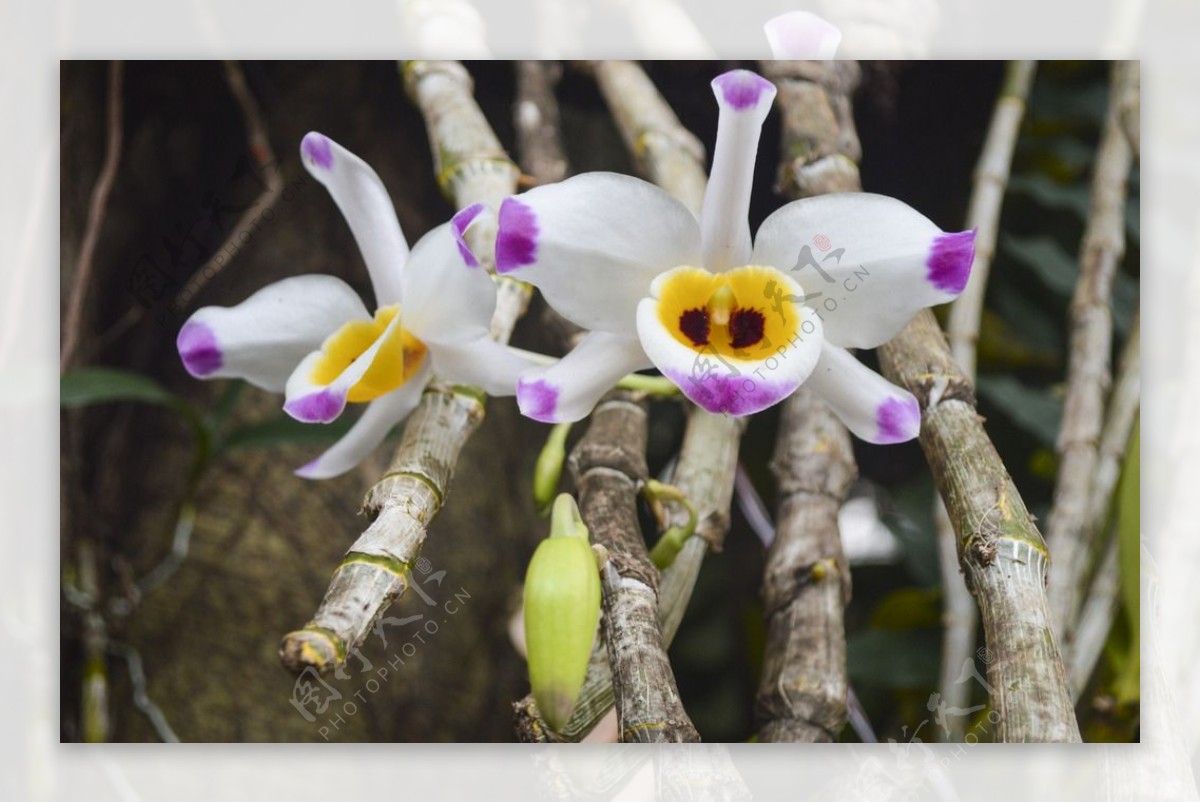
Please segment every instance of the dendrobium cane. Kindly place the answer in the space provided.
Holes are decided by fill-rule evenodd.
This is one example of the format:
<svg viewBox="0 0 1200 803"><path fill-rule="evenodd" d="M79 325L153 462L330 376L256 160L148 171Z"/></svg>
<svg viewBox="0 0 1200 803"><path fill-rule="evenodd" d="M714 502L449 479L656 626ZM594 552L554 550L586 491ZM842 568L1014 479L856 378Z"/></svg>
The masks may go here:
<svg viewBox="0 0 1200 803"><path fill-rule="evenodd" d="M974 232L946 233L902 201L858 192L792 201L768 217L752 242L747 216L760 131L777 91L769 81L747 70L723 73L711 83L721 110L713 164L700 219L661 189L633 177L591 172L505 199L500 208L496 271L535 284L554 310L591 332L560 362L525 372L518 383L517 400L523 414L543 422L581 420L623 374L655 366L691 400L709 412L745 416L779 403L805 383L827 401L852 432L871 443L896 443L917 436L921 413L914 397L861 364L847 349L876 347L893 337L920 309L953 300L965 287L973 257Z"/></svg>
<svg viewBox="0 0 1200 803"><path fill-rule="evenodd" d="M349 225L369 271L378 309L371 316L355 291L339 278L327 275L300 275L268 285L235 307L202 307L181 328L176 344L186 369L197 378L237 377L269 391L286 393L285 411L302 422L330 423L351 403L368 403L351 430L328 450L295 472L300 476L317 479L336 476L359 464L416 405L433 375L450 382L478 386L493 395L513 395L518 374L531 364L487 336L496 300L495 284L466 243L465 232L488 211L480 203L461 210L447 223L426 234L410 252L386 190L378 175L361 159L315 131L306 135L301 144L302 159L309 173L327 188Z"/></svg>

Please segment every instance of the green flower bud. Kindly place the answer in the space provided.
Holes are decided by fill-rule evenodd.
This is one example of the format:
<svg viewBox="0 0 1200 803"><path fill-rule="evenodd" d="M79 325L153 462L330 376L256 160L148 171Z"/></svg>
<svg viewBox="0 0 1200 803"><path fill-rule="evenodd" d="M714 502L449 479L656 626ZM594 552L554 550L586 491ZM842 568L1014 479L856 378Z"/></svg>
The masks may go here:
<svg viewBox="0 0 1200 803"><path fill-rule="evenodd" d="M525 587L524 616L529 673L533 694L543 718L557 732L569 722L586 675L600 612L600 579L596 559L588 540L588 533L572 497L562 493L554 502L551 535L538 546L528 568Z"/></svg>

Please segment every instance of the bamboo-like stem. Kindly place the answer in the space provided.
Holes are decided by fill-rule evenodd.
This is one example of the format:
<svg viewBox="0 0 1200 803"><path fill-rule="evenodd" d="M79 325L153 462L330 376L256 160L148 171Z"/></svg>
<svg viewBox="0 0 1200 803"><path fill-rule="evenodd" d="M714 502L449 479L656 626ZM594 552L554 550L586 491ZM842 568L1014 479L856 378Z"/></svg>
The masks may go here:
<svg viewBox="0 0 1200 803"><path fill-rule="evenodd" d="M1122 463L1140 406L1140 315L1136 315L1122 353L1100 440L1099 457L1093 480L1087 518L1089 531L1100 535L1105 532ZM1072 648L1066 656L1073 699L1079 699L1099 659L1114 618L1120 590L1117 539L1111 535L1094 578L1084 597L1073 634Z"/></svg>
<svg viewBox="0 0 1200 803"><path fill-rule="evenodd" d="M461 449L483 420L485 396L476 389L450 386L434 381L405 425L401 441L385 474L367 493L364 507L374 520L351 547L334 574L320 607L307 626L284 636L279 655L285 666L298 673L310 665L322 673L339 666L370 631L374 622L408 587L411 568L425 540L428 523L443 505ZM472 83L466 69L456 62L406 62L401 69L406 89L425 117L440 186L458 208L480 201L496 208L502 199L515 191L519 170L509 159L472 96ZM504 278L498 280L498 298L491 328L493 338L505 343L528 301L528 288ZM494 222L471 228L473 250L490 270L496 229Z"/></svg>
<svg viewBox="0 0 1200 803"><path fill-rule="evenodd" d="M683 617L705 555L721 548L729 525L739 443L745 424L743 419L711 414L698 408L691 408L672 482L696 507L698 525L670 566L662 572L658 595L660 619L664 641L670 644ZM630 62L598 62L592 67L626 144L638 158L639 170L698 215L707 183L702 145L686 130L638 65ZM552 733L539 717L531 695L514 704L514 720L518 737L526 741L576 741L592 730L614 703L609 667L601 654L594 657L571 719L560 734ZM681 524L683 520L672 518L667 524Z"/></svg>
<svg viewBox="0 0 1200 803"><path fill-rule="evenodd" d="M1047 528L1048 544L1054 556L1049 579L1049 596L1054 627L1066 654L1070 653L1073 631L1082 598L1082 578L1088 574L1095 556L1095 533L1089 530L1088 511L1093 477L1099 459L1098 446L1109 384L1113 326L1111 308L1112 287L1125 249L1125 207L1127 182L1133 159L1133 150L1121 124L1121 109L1138 90L1137 75L1126 62L1115 62L1112 71L1110 102L1095 163L1089 214L1080 252L1080 273L1070 311L1071 330L1066 399L1058 445L1060 468Z"/></svg>
<svg viewBox="0 0 1200 803"><path fill-rule="evenodd" d="M65 372L71 364L80 341L80 330L83 324L84 308L92 275L95 255L109 197L114 186L120 158L123 135L123 62L114 60L109 65L106 116L107 132L104 157L100 171L90 197L87 222L75 265L72 289L63 323L60 362L60 372Z"/></svg>
<svg viewBox="0 0 1200 803"><path fill-rule="evenodd" d="M952 353L967 377L973 380L976 374L976 347L990 267L995 251L1001 210L1010 172L1012 160L1036 68L1036 61L1013 61L1008 64L981 154L974 173L974 185L967 211L966 227L976 230L974 259L967 284L962 293L950 306L947 330L947 337Z"/></svg>
<svg viewBox="0 0 1200 803"><path fill-rule="evenodd" d="M707 182L704 148L698 139L684 127L640 66L634 62L620 61L602 61L593 63L595 78L627 147L635 159L639 172L649 180L668 191L699 217Z"/></svg>
<svg viewBox="0 0 1200 803"><path fill-rule="evenodd" d="M779 489L776 535L767 553L762 592L767 624L767 646L756 701L760 741L826 742L835 740L846 722L848 688L844 610L851 593L849 569L842 551L837 515L857 474L849 433L823 400L804 388L786 400L776 440L773 468ZM860 77L858 62L779 62L763 62L764 74L777 84L783 127L777 189L791 198L861 190L857 161L861 153L849 102Z"/></svg>
<svg viewBox="0 0 1200 803"><path fill-rule="evenodd" d="M826 742L835 741L847 719L847 681L844 612L851 590L849 568L842 551L837 514L857 474L848 432L819 398L804 387L785 402L772 466L780 489L776 536L767 554L762 593L768 625L764 667L756 702L760 742Z"/></svg>
<svg viewBox="0 0 1200 803"><path fill-rule="evenodd" d="M648 556L637 520L637 499L640 486L649 477L645 461L647 407L624 391L615 391L597 406L586 434L574 449L568 461L579 496L580 509L594 543L606 549L607 557L601 571L603 598L603 631L611 673L621 742L696 742L700 738L683 708L671 669L659 621L658 572Z"/></svg>
<svg viewBox="0 0 1200 803"><path fill-rule="evenodd" d="M522 170L540 183L552 183L566 178L568 165L562 150L558 105L554 96L554 88L561 76L562 67L559 62L536 61L519 61L515 63L517 94L514 118L518 159Z"/></svg>
<svg viewBox="0 0 1200 803"><path fill-rule="evenodd" d="M776 191L789 198L798 198L837 192L861 191L858 163L861 158L861 147L853 120L851 98L859 83L861 71L857 61L763 61L761 65L764 75L777 85L777 102L782 114L782 157L777 177Z"/></svg>
<svg viewBox="0 0 1200 803"><path fill-rule="evenodd" d="M1117 377L1110 395L1103 428L1101 433L1088 510L1088 525L1091 532L1099 534L1108 516L1110 503L1120 475L1122 461L1126 453L1127 444L1140 409L1140 313L1136 313L1119 359Z"/></svg>
<svg viewBox="0 0 1200 803"><path fill-rule="evenodd" d="M1117 537L1112 533L1105 548L1093 581L1082 606L1075 631L1075 639L1067 663L1072 700L1078 702L1096 666L1109 635L1117 609L1120 595L1120 570Z"/></svg>
<svg viewBox="0 0 1200 803"><path fill-rule="evenodd" d="M1005 742L1079 742L1080 737L1064 669L1052 626L1044 585L1047 557L1044 541L976 412L972 386L956 363L933 314L924 309L896 338L880 347L879 356L886 376L914 393L922 409L921 444L958 537L958 553L968 586L979 607L989 654L987 677L992 709L997 715L996 739Z"/></svg>
<svg viewBox="0 0 1200 803"><path fill-rule="evenodd" d="M969 280L963 292L950 308L947 331L951 352L968 379L974 383L976 376L977 341L991 263L995 252L1001 209L1017 141L1036 67L1034 61L1012 61L1007 65L1004 79L974 176L974 186L967 212L966 228L976 229L975 252ZM956 537L944 504L936 498L934 516L944 594L942 659L938 691L943 702L951 709L966 709L972 686L958 681L964 661L973 660L976 638L977 610L962 578L957 557ZM961 741L964 735L964 718L950 718L950 741Z"/></svg>

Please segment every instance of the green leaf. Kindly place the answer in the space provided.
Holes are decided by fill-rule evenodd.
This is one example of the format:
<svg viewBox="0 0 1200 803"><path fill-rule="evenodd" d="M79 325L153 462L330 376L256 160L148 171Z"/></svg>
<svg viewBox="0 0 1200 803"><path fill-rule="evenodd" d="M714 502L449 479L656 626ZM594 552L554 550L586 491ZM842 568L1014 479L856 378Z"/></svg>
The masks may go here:
<svg viewBox="0 0 1200 803"><path fill-rule="evenodd" d="M892 689L934 688L937 684L941 651L940 632L935 629L914 629L910 630L867 630L849 635L847 642L847 661L848 673L852 682Z"/></svg>
<svg viewBox="0 0 1200 803"><path fill-rule="evenodd" d="M1010 281L996 281L988 289L988 303L1020 338L1019 342L1026 344L1035 344L1047 354L1057 355L1065 349L1065 318L1052 314L1048 306L1056 311L1063 308L1055 299L1055 305L1036 304L1026 294L1027 285L1015 278ZM997 279L1002 278L994 274Z"/></svg>
<svg viewBox="0 0 1200 803"><path fill-rule="evenodd" d="M1078 265L1075 257L1066 251L1053 237L1046 235L1034 235L1026 236L1006 234L1000 237L1000 246L1003 251L1029 269L1041 280L1046 287L1064 298L1069 298L1073 295L1078 276Z"/></svg>
<svg viewBox="0 0 1200 803"><path fill-rule="evenodd" d="M997 408L1022 429L1032 434L1045 444L1051 447L1055 444L1061 424L1064 401L1045 389L1030 387L1011 375L985 375L977 379L977 389L981 397Z"/></svg>
<svg viewBox="0 0 1200 803"><path fill-rule="evenodd" d="M869 623L872 629L908 631L917 628L935 628L941 626L943 594L941 590L917 587L908 587L895 590L882 599L871 613Z"/></svg>
<svg viewBox="0 0 1200 803"><path fill-rule="evenodd" d="M1031 91L1030 106L1037 108L1040 117L1057 120L1072 119L1092 121L1097 123L1102 120L1107 112L1109 101L1109 89L1106 81L1091 82L1081 86L1077 81L1060 79L1055 75L1056 80L1037 80Z"/></svg>
<svg viewBox="0 0 1200 803"><path fill-rule="evenodd" d="M1064 167L1075 173L1082 173L1091 166L1094 155L1094 147L1086 143L1071 132L1037 138L1027 138L1025 148L1032 152L1050 157Z"/></svg>
<svg viewBox="0 0 1200 803"><path fill-rule="evenodd" d="M173 406L183 405L183 402L151 378L141 374L120 369L96 367L76 369L63 375L60 380L60 406L67 408L76 408L96 404L127 401Z"/></svg>
<svg viewBox="0 0 1200 803"><path fill-rule="evenodd" d="M1045 235L1002 235L1000 239L1001 250L1031 270L1043 283L1046 287L1064 298L1072 298L1079 275L1079 269L1076 257L1069 253L1052 237ZM1112 311L1115 327L1122 336L1127 333L1131 324L1137 300L1137 281L1125 273L1118 272L1114 278L1112 297Z"/></svg>
<svg viewBox="0 0 1200 803"><path fill-rule="evenodd" d="M1085 184L1078 183L1064 184L1042 175L1017 175L1010 179L1008 189L1012 192L1025 195L1041 206L1073 212L1080 220L1086 220L1088 214L1090 201L1089 190Z"/></svg>
<svg viewBox="0 0 1200 803"><path fill-rule="evenodd" d="M292 444L323 444L332 442L340 438L348 432L354 422L349 416L343 416L329 424L317 424L300 422L286 415L237 427L230 431L223 443L224 449L241 448L267 448Z"/></svg>

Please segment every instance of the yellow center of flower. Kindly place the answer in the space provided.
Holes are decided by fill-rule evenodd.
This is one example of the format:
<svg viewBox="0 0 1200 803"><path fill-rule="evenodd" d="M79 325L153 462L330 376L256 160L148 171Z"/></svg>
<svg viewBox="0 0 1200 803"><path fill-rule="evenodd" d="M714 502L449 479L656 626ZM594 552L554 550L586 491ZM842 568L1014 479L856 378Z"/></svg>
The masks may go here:
<svg viewBox="0 0 1200 803"><path fill-rule="evenodd" d="M350 388L347 398L349 402L363 402L370 401L401 386L419 369L426 354L426 346L398 324L382 343L371 364L361 379ZM311 381L317 384L326 385L331 383L382 336L399 311L399 307L395 305L378 309L372 321L353 321L344 325L322 343L322 356L312 370Z"/></svg>
<svg viewBox="0 0 1200 803"><path fill-rule="evenodd" d="M716 274L700 268L685 267L673 270L663 281L658 291L658 315L663 326L682 344L698 351L710 350L724 356L745 359L762 359L763 355L791 341L801 326L800 300L785 276L774 268L763 266L744 266Z"/></svg>

